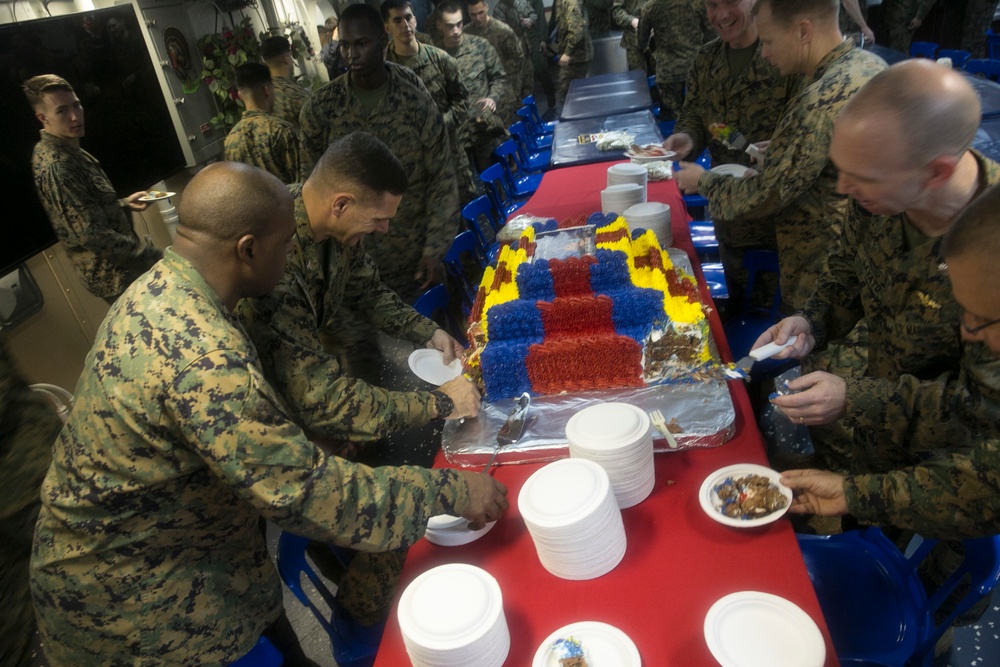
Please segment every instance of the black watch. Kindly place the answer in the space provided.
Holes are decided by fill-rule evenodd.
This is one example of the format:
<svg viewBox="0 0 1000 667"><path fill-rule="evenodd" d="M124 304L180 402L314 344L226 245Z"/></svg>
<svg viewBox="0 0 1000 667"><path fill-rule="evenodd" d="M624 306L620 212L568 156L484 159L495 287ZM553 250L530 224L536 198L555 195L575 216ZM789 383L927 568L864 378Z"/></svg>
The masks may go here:
<svg viewBox="0 0 1000 667"><path fill-rule="evenodd" d="M436 390L431 392L431 393L435 400L435 405L438 418L445 419L453 412L455 407L454 402L447 394L439 390Z"/></svg>

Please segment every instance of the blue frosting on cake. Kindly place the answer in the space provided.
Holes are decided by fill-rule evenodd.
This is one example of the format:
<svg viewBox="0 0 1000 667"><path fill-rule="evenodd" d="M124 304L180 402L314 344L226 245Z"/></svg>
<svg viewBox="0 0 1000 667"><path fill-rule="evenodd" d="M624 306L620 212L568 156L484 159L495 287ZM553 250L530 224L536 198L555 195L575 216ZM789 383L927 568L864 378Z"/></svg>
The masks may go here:
<svg viewBox="0 0 1000 667"><path fill-rule="evenodd" d="M590 266L590 281L592 290L596 294L609 294L613 291L621 290L623 286L630 285L630 277L628 269L627 256L624 252L604 249L598 249L595 254L598 261Z"/></svg>
<svg viewBox="0 0 1000 667"><path fill-rule="evenodd" d="M552 277L549 267L548 260L541 259L531 263L523 263L518 268L516 279L519 294L521 299L551 302L555 297Z"/></svg>
<svg viewBox="0 0 1000 667"><path fill-rule="evenodd" d="M536 306L537 300L518 299L492 306L487 314L487 330L490 341L517 341L529 343L542 342L544 335L544 329L541 315Z"/></svg>
<svg viewBox="0 0 1000 667"><path fill-rule="evenodd" d="M516 343L492 341L484 348L480 359L486 397L491 401L532 391L525 362L531 343L523 342Z"/></svg>

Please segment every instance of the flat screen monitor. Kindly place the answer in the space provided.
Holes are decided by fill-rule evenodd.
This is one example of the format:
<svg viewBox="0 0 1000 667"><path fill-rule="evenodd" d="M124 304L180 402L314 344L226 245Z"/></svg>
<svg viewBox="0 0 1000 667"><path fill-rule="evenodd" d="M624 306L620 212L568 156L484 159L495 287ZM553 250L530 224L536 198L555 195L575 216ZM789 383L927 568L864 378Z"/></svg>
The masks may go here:
<svg viewBox="0 0 1000 667"><path fill-rule="evenodd" d="M0 199L3 211L0 244L0 275L57 241L35 191L31 171L31 155L41 127L20 88L24 80L39 74L54 73L70 82L85 108L86 133L80 145L100 161L120 197L149 187L185 167L185 159L133 5L122 6L4 25L0 25L0 104Z"/></svg>

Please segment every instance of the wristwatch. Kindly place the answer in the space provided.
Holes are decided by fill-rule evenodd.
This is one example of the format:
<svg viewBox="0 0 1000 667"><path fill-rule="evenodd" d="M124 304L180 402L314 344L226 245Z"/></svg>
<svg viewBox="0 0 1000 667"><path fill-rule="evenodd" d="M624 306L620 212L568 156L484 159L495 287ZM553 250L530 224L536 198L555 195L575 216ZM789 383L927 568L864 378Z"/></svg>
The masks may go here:
<svg viewBox="0 0 1000 667"><path fill-rule="evenodd" d="M447 394L439 390L436 390L431 392L431 393L435 400L435 405L438 418L445 419L453 412L455 407L454 402Z"/></svg>

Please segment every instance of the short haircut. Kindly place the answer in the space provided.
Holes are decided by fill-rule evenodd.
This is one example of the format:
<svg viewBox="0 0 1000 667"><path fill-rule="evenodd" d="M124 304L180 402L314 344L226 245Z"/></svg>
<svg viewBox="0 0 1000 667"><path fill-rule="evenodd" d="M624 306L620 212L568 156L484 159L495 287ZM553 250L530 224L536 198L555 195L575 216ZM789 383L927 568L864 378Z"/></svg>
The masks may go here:
<svg viewBox="0 0 1000 667"><path fill-rule="evenodd" d="M347 22L368 22L377 34L385 34L385 26L379 11L367 4L354 4L345 8L340 17L340 21L341 25Z"/></svg>
<svg viewBox="0 0 1000 667"><path fill-rule="evenodd" d="M274 36L266 38L262 41L260 51L261 57L265 62L274 60L282 56L287 53L291 53L291 45L287 38L282 36Z"/></svg>
<svg viewBox="0 0 1000 667"><path fill-rule="evenodd" d="M401 10L412 7L410 0L384 0L380 6L381 15L384 23L388 23L390 16L390 10Z"/></svg>
<svg viewBox="0 0 1000 667"><path fill-rule="evenodd" d="M446 13L462 12L464 17L463 7L455 0L446 0L437 5L436 12L439 18Z"/></svg>
<svg viewBox="0 0 1000 667"><path fill-rule="evenodd" d="M242 90L255 90L267 84L272 84L272 78L268 67L260 63L246 63L237 67L235 71L236 75L235 80L237 89Z"/></svg>
<svg viewBox="0 0 1000 667"><path fill-rule="evenodd" d="M75 93L74 89L65 79L53 74L43 74L31 78L24 82L22 88L29 103L34 110L37 110L45 104L44 94L58 91Z"/></svg>
<svg viewBox="0 0 1000 667"><path fill-rule="evenodd" d="M972 250L980 257L989 258L992 263L1000 254L1000 183L988 188L962 211L944 236L942 243L942 254L947 258L956 258L967 256ZM984 276L982 280L990 280Z"/></svg>
<svg viewBox="0 0 1000 667"><path fill-rule="evenodd" d="M343 188L345 184L353 184L377 194L387 193L398 196L404 195L409 183L405 168L387 146L377 138L363 131L355 131L331 143L317 163L309 179L320 191L328 191L335 188Z"/></svg>
<svg viewBox="0 0 1000 667"><path fill-rule="evenodd" d="M486 4L488 13L492 14L490 10L490 5L489 0L467 0L466 7L473 5Z"/></svg>
<svg viewBox="0 0 1000 667"><path fill-rule="evenodd" d="M892 66L875 75L844 106L838 121L848 122L855 118L867 119L881 113L892 117L905 144L907 161L922 165L941 155L959 155L969 148L978 130L981 119L980 101L976 92L960 73L925 59L912 59Z"/></svg>
<svg viewBox="0 0 1000 667"><path fill-rule="evenodd" d="M181 226L199 233L218 242L235 241L248 233L259 237L270 233L269 225L282 202L289 196L287 188L276 177L257 167L239 162L218 162L207 166L194 177L185 189L178 212Z"/></svg>
<svg viewBox="0 0 1000 667"><path fill-rule="evenodd" d="M325 27L332 32L332 31L338 27L339 21L338 16L330 16L325 19L324 24Z"/></svg>
<svg viewBox="0 0 1000 667"><path fill-rule="evenodd" d="M769 8L772 20L781 26L787 26L799 18L806 18L816 21L838 21L840 0L757 0L752 10L752 16L757 16L762 6L766 4Z"/></svg>

